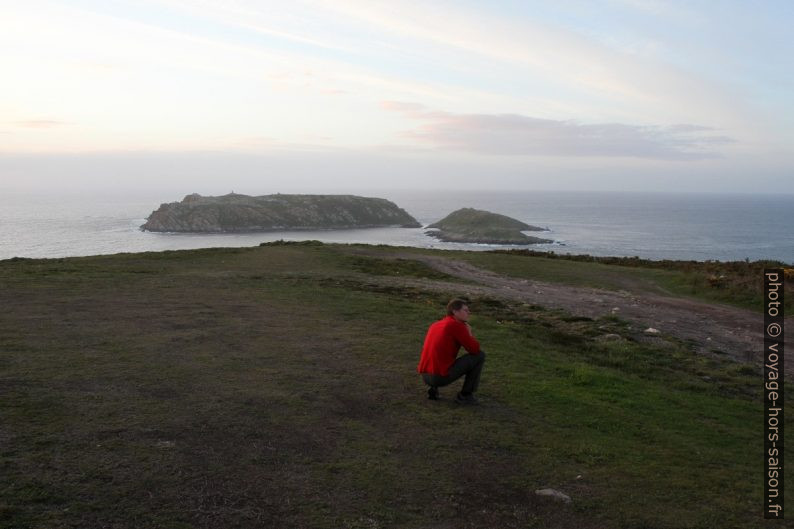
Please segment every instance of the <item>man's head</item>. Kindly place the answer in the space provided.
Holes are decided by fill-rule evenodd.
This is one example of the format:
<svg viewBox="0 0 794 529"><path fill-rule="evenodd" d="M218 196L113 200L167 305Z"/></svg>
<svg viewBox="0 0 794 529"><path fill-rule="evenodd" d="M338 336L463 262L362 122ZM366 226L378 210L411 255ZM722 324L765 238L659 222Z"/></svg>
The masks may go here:
<svg viewBox="0 0 794 529"><path fill-rule="evenodd" d="M450 301L447 305L447 314L454 317L457 320L463 322L468 322L470 314L468 303L464 300L457 298Z"/></svg>

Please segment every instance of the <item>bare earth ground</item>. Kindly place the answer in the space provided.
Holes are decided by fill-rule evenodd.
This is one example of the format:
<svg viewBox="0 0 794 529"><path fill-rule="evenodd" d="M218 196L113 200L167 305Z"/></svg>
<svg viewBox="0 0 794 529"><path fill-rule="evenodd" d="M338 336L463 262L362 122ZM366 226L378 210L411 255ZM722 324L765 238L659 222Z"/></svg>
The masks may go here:
<svg viewBox="0 0 794 529"><path fill-rule="evenodd" d="M698 353L725 356L737 361L754 363L760 366L763 359L763 315L744 309L708 302L651 293L627 279L624 290L614 291L507 277L477 267L464 261L436 256L402 253L394 254L393 258L417 260L441 272L476 283L464 289L467 294L487 295L519 301L548 308L562 309L573 315L594 318L613 315L629 321L639 326L638 335L652 341L654 336L641 334L644 329L652 328L686 342ZM794 343L789 334L785 342L785 374L790 377L794 376ZM383 258L383 255L356 249L355 252ZM444 289L449 290L450 284L444 284ZM424 288L433 286L422 282Z"/></svg>

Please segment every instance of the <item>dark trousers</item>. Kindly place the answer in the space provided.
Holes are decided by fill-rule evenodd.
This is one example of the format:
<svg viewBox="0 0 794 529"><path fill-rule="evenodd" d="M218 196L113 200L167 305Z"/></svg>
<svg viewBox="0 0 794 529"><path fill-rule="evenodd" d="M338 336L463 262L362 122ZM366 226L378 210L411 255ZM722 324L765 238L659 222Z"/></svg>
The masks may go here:
<svg viewBox="0 0 794 529"><path fill-rule="evenodd" d="M450 384L461 377L465 375L464 383L461 391L464 393L472 393L477 391L483 366L485 359L485 352L481 350L479 354L466 354L457 358L446 376L427 374L422 374L423 381L429 386L442 387Z"/></svg>

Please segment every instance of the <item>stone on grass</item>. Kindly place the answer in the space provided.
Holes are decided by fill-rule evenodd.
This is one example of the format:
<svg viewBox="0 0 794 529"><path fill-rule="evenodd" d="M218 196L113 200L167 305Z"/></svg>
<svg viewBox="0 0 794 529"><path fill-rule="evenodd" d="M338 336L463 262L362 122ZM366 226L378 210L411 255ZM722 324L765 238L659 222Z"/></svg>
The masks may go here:
<svg viewBox="0 0 794 529"><path fill-rule="evenodd" d="M642 331L647 335L657 335L661 334L661 331L657 329L650 327Z"/></svg>
<svg viewBox="0 0 794 529"><path fill-rule="evenodd" d="M543 496L551 497L552 499L566 503L570 503L572 502L571 498L567 495L559 491L549 488L542 489L535 490L536 495Z"/></svg>

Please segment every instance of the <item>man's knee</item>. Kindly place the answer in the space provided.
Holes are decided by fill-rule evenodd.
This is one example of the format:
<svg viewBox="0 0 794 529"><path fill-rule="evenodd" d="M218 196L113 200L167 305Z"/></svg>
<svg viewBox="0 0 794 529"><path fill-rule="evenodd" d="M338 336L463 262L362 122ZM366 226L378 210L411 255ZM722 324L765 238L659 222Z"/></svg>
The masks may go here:
<svg viewBox="0 0 794 529"><path fill-rule="evenodd" d="M480 351L477 356L479 361L478 363L484 363L486 355L485 351L480 350Z"/></svg>

